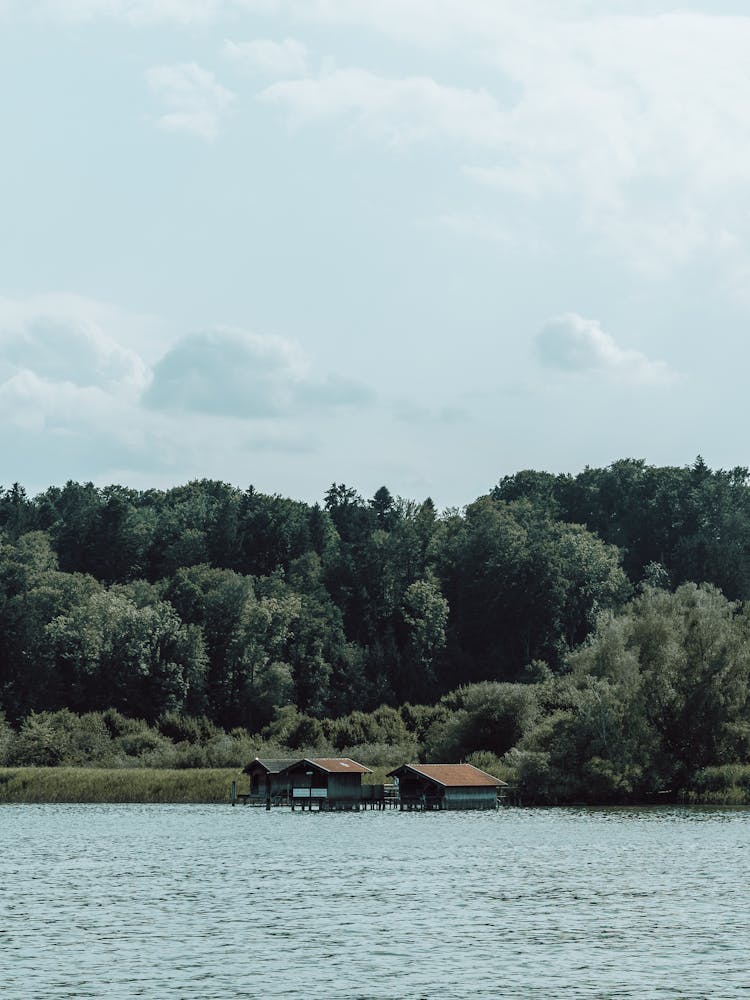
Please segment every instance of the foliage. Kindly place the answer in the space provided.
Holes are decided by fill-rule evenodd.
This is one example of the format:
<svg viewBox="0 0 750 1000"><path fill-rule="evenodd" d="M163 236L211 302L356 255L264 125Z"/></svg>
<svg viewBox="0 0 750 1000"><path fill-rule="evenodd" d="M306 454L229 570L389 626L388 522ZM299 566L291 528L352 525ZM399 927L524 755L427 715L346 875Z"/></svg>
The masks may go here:
<svg viewBox="0 0 750 1000"><path fill-rule="evenodd" d="M750 764L727 764L705 768L697 772L685 794L685 800L691 803L711 805L750 805Z"/></svg>
<svg viewBox="0 0 750 1000"><path fill-rule="evenodd" d="M204 479L164 491L70 482L31 498L17 483L0 491L0 764L194 767L242 765L259 751L370 754L380 768L410 759L481 760L511 776L523 802L610 801L745 795L739 770L750 762L750 550L750 480L746 469L711 471L699 457L692 466L656 468L632 459L569 476L527 470L508 477L465 509L439 513L429 498L420 503L396 497L383 485L368 500L349 485L333 483L318 506Z"/></svg>
<svg viewBox="0 0 750 1000"><path fill-rule="evenodd" d="M64 765L72 766L81 765L93 760L110 762L112 752L112 743L101 715L90 713L79 717L66 709L55 713L33 713L25 719L16 738L12 742L6 755L7 762L12 765L23 766L41 766L46 767Z"/></svg>
<svg viewBox="0 0 750 1000"><path fill-rule="evenodd" d="M677 798L691 788L696 775L715 765L747 763L750 714L750 633L746 609L728 601L711 585L684 584L674 594L648 587L618 615L602 615L592 639L569 657L570 677L541 685L540 698L545 713L513 750L524 791L545 801L631 801L666 795ZM524 754L531 754L536 770L530 773Z"/></svg>
<svg viewBox="0 0 750 1000"><path fill-rule="evenodd" d="M425 737L425 754L432 759L451 760L463 759L473 751L482 750L500 756L516 745L526 731L532 726L537 714L537 693L531 685L484 682L478 684L462 687L444 697L441 703L448 711L448 715L432 724Z"/></svg>

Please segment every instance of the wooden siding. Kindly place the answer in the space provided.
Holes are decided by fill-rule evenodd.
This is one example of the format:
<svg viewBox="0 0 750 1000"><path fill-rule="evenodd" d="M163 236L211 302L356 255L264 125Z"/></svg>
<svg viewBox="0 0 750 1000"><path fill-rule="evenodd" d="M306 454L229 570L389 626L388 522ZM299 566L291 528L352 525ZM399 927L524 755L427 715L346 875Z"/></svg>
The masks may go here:
<svg viewBox="0 0 750 1000"><path fill-rule="evenodd" d="M265 796L269 795L274 796L288 791L290 787L290 779L285 775L281 775L273 773L267 774L263 768L257 767L253 767L249 770L250 780L250 792L251 796Z"/></svg>
<svg viewBox="0 0 750 1000"><path fill-rule="evenodd" d="M497 793L495 787L465 787L461 788L445 788L443 796L443 808L449 810L476 810L495 809L497 802Z"/></svg>
<svg viewBox="0 0 750 1000"><path fill-rule="evenodd" d="M362 797L362 793L361 774L357 773L352 774L338 773L332 773L328 775L328 783L329 797L332 799L346 801L344 800L360 801Z"/></svg>

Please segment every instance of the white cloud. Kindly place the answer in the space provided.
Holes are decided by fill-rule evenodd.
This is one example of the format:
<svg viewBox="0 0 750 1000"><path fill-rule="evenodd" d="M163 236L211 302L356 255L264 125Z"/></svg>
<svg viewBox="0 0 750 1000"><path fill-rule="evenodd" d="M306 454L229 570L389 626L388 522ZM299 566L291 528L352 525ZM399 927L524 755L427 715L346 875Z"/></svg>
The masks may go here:
<svg viewBox="0 0 750 1000"><path fill-rule="evenodd" d="M25 299L0 298L0 442L10 476L39 483L85 474L89 469L137 455L147 465L150 461L147 429L139 414L139 401L149 376L148 366L134 342L160 339L161 331L155 320L126 314L108 304L69 294L48 294Z"/></svg>
<svg viewBox="0 0 750 1000"><path fill-rule="evenodd" d="M26 0L15 0L19 7L29 7L44 16L73 21L88 21L100 18L110 18L127 21L135 25L147 25L165 21L186 24L211 21L227 7L226 0L40 0L35 5Z"/></svg>
<svg viewBox="0 0 750 1000"><path fill-rule="evenodd" d="M218 415L249 417L275 416L285 412L290 405L294 384L304 377L304 362L300 353L295 347L279 338L257 335L234 329L222 329L188 335L176 343L155 366L153 380L145 396L145 402L155 409L199 412Z"/></svg>
<svg viewBox="0 0 750 1000"><path fill-rule="evenodd" d="M366 386L335 376L318 379L310 373L308 362L297 346L281 338L259 335L236 329L223 328L186 336L176 343L154 367L153 381L143 396L146 405L156 410L250 419L294 417L303 409L359 405L370 401L371 395Z"/></svg>
<svg viewBox="0 0 750 1000"><path fill-rule="evenodd" d="M387 78L359 69L341 69L327 73L319 77L277 82L262 91L261 100L284 107L297 123L348 116L368 132L397 144L429 139L446 139L476 147L495 148L502 139L503 121L496 100L484 91L442 86L430 77Z"/></svg>
<svg viewBox="0 0 750 1000"><path fill-rule="evenodd" d="M336 420L341 408L354 415L374 399L366 385L335 375L316 375L300 349L290 341L228 328L184 337L165 350L165 332L157 322L84 297L59 294L23 299L0 298L0 441L6 483L17 480L35 489L72 478L89 479L102 484L119 480L155 487L204 476L232 479L253 455L284 470L289 453L311 462L327 420Z"/></svg>
<svg viewBox="0 0 750 1000"><path fill-rule="evenodd" d="M29 372L42 379L124 395L140 394L147 380L147 368L139 354L129 347L124 346L108 332L107 327L122 324L122 317L114 310L92 301L73 296L52 295L23 300L0 298L0 378L11 379Z"/></svg>
<svg viewBox="0 0 750 1000"><path fill-rule="evenodd" d="M564 178L552 168L543 167L532 160L528 160L509 166L478 167L466 165L463 169L464 175L482 185L504 192L531 199L537 199L546 192L562 193L565 188Z"/></svg>
<svg viewBox="0 0 750 1000"><path fill-rule="evenodd" d="M437 216L432 222L441 229L445 229L455 233L492 243L509 248L517 248L522 246L528 249L538 249L538 246L527 239L516 229L487 215L476 213L469 213L457 211Z"/></svg>
<svg viewBox="0 0 750 1000"><path fill-rule="evenodd" d="M572 373L593 373L610 376L618 380L634 384L667 384L673 382L677 376L665 362L649 360L642 352L621 348L613 337L602 329L599 322L571 313L549 320L536 337L537 354L543 365Z"/></svg>
<svg viewBox="0 0 750 1000"><path fill-rule="evenodd" d="M599 249L623 258L634 268L659 275L704 255L719 260L730 281L750 268L750 143L750 82L746 54L750 47L750 16L721 14L738 3L706 3L703 11L678 10L670 0L524 0L276 0L12 0L9 9L75 19L115 18L138 25L167 21L186 25L221 21L234 27L250 14L271 14L296 30L304 23L378 34L424 52L447 54L454 73L470 61L472 81L480 71L485 89L431 76L379 75L362 68L337 69L318 78L294 79L306 73L306 49L297 39L226 42L224 54L250 71L284 79L265 91L263 99L286 109L296 122L343 119L391 145L435 138L459 145L465 156L465 176L494 191L499 202L529 198L544 213L559 206L574 212L577 226ZM155 69L149 79L169 104L160 126L213 139L234 97L205 70L190 65Z"/></svg>
<svg viewBox="0 0 750 1000"><path fill-rule="evenodd" d="M24 430L46 431L51 432L64 431L70 434L76 427L79 431L88 425L101 426L102 414L111 408L112 398L108 393L97 387L77 385L68 381L56 381L41 377L32 370L22 369L0 384L0 412L5 423L14 425Z"/></svg>
<svg viewBox="0 0 750 1000"><path fill-rule="evenodd" d="M230 111L235 98L234 94L219 83L211 72L194 63L152 67L146 72L146 79L153 93L165 104L167 111L158 118L158 123L164 130L184 132L194 135L207 141L212 141L218 134L221 122Z"/></svg>
<svg viewBox="0 0 750 1000"><path fill-rule="evenodd" d="M103 19L123 21L137 27L146 27L162 23L170 23L187 26L210 23L248 13L263 14L281 13L288 7L284 0L0 0L0 15L7 12L19 16L27 15L64 21L87 22Z"/></svg>
<svg viewBox="0 0 750 1000"><path fill-rule="evenodd" d="M395 144L439 137L467 148L466 176L498 192L498 197L548 199L574 209L579 224L600 247L625 257L634 267L658 274L705 254L723 259L729 273L745 273L750 224L750 83L746 55L750 47L750 16L721 16L725 5L713 4L710 13L675 10L670 0L611 0L606 4L585 0L470 0L193 0L35 0L47 13L70 17L116 17L138 23L167 19L185 23L235 18L243 12L272 13L297 26L305 22L375 32L414 48L461 56L482 69L487 90L457 86L429 77L379 76L362 69L339 69L320 78L280 82L265 92L264 99L287 109L296 121L351 118L371 134ZM203 103L191 93L216 81L185 78L164 80L174 103L162 126L213 137L232 97L222 87ZM299 77L305 65L302 43L290 40L227 43L226 53L262 72Z"/></svg>
<svg viewBox="0 0 750 1000"><path fill-rule="evenodd" d="M599 248L624 257L635 268L658 274L705 254L723 260L744 258L750 234L750 83L746 54L750 47L750 17L675 11L673 3L613 3L488 0L359 0L287 0L277 6L294 19L353 26L382 33L405 44L471 59L482 71L485 90L455 86L427 77L381 76L358 69L339 69L320 78L277 83L263 97L287 109L295 121L352 119L372 136L394 143L440 138L467 148L466 176L497 191L499 198L544 200L575 210L577 223Z"/></svg>
<svg viewBox="0 0 750 1000"><path fill-rule="evenodd" d="M304 44L294 39L288 38L281 42L264 39L238 43L228 40L224 42L223 53L226 58L248 72L275 77L288 77L301 76L306 73L308 52Z"/></svg>

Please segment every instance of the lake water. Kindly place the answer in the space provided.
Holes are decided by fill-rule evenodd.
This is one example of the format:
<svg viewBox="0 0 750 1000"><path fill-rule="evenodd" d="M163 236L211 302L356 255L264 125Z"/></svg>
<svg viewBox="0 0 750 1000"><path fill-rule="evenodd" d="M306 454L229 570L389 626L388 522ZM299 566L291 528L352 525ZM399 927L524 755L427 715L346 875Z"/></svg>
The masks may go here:
<svg viewBox="0 0 750 1000"><path fill-rule="evenodd" d="M712 810L503 810L496 813L397 813L322 814L206 806L5 806L0 806L0 997L4 1000L53 1000L142 997L151 1000L224 1000L230 998L523 998L750 998L750 812Z"/></svg>

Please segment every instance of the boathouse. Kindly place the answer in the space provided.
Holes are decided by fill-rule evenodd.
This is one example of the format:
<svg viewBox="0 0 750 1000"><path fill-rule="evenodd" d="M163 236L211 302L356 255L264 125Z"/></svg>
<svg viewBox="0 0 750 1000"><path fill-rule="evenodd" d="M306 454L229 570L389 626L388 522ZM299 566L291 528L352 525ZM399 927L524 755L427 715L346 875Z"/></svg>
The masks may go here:
<svg viewBox="0 0 750 1000"><path fill-rule="evenodd" d="M300 758L271 759L267 758L256 758L243 769L243 773L250 775L250 786L249 793L251 801L272 800L277 803L288 798L290 787L288 778L280 776L289 766L297 762Z"/></svg>
<svg viewBox="0 0 750 1000"><path fill-rule="evenodd" d="M389 773L398 783L400 809L435 810L469 810L496 809L499 790L507 784L503 781L469 764L405 764Z"/></svg>
<svg viewBox="0 0 750 1000"><path fill-rule="evenodd" d="M359 809L363 801L362 778L364 774L371 773L371 769L348 758L306 758L292 763L279 773L279 779L288 783L292 808L298 805L304 808L324 810Z"/></svg>

